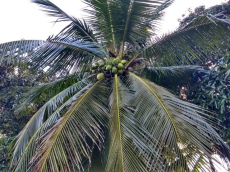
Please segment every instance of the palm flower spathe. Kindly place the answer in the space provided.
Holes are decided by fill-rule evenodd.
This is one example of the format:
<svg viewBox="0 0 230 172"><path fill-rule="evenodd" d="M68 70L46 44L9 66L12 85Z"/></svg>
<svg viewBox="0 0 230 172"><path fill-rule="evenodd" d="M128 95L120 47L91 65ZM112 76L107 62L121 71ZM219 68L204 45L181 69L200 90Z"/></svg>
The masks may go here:
<svg viewBox="0 0 230 172"><path fill-rule="evenodd" d="M147 75L154 76L160 74L172 75L189 70L200 70L199 66L195 65L205 61L216 53L229 49L229 25L227 21L202 17L195 20L183 29L161 38L155 38L154 32L157 28L162 10L173 2L169 0L82 0L89 6L85 11L89 14L84 20L80 20L67 14L49 0L32 0L38 4L50 15L58 18L57 22L70 21L69 25L56 36L50 37L45 41L29 41L23 40L0 45L0 61L11 63L15 61L27 66L30 72L42 71L41 77L49 81L34 88L22 107L32 102L45 101L44 105L37 111L17 137L13 148L11 166L12 171L54 172L59 171L90 171L95 172L114 171L118 172L171 171L215 171L214 162L220 162L212 155L216 154L228 164L230 157L230 150L213 128L210 126L213 122L211 117L205 114L203 109L186 101L182 101L165 89L146 79Z"/></svg>

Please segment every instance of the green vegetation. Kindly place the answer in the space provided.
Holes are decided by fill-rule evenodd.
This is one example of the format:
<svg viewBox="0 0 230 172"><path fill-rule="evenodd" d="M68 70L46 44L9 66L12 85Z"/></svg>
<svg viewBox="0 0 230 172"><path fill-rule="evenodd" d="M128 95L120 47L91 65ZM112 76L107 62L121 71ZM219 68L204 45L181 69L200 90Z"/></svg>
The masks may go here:
<svg viewBox="0 0 230 172"><path fill-rule="evenodd" d="M220 57L217 63L217 64L212 66L212 70L208 73L200 77L200 82L198 82L198 84L194 101L195 103L200 105L208 109L216 111L219 119L222 121L225 128L223 138L229 142L230 136L230 125L229 127L230 121L229 123L230 115L230 87L229 83L230 77L230 58L228 53L221 58Z"/></svg>
<svg viewBox="0 0 230 172"><path fill-rule="evenodd" d="M173 2L169 0L126 0L83 0L89 7L86 11L91 15L84 20L80 20L67 14L49 0L33 0L33 2L40 5L50 16L57 17L59 21L68 21L72 22L57 35L49 38L45 41L17 41L4 44L0 44L0 60L17 65L23 77L36 75L35 85L28 90L22 97L20 106L17 110L18 113L27 112L28 108L35 106L37 110L12 143L9 155L11 159L10 171L31 171L35 172L78 171L107 172L116 171L163 171L215 171L214 162L219 162L213 154L217 154L228 164L230 159L230 150L218 134L211 126L220 127L216 120L203 108L187 101L182 100L173 94L181 90L182 83L190 83L192 71L199 71L205 76L207 72L201 67L219 54L224 54L229 51L230 45L229 24L227 18L208 18L208 16L200 16L179 30L165 37L153 39L163 10ZM4 138L4 144L9 144ZM226 69L224 79L228 73ZM4 146L1 150L6 150Z"/></svg>
<svg viewBox="0 0 230 172"><path fill-rule="evenodd" d="M187 83L183 83L180 88L183 86L187 89L182 91L185 94L188 101L192 101L197 104L215 113L216 118L221 120L216 122L223 126L219 132L223 139L229 143L230 143L230 138L229 131L230 133L229 118L229 88L229 56L229 52L227 48L226 50L218 54L209 59L209 61L199 64L203 66L208 70L205 73L201 72L190 75L191 80ZM184 27L193 21L208 15L211 19L212 18L218 17L218 19L224 21L229 18L230 14L230 0L227 3L220 5L213 6L212 8L206 9L202 6L196 8L194 13L192 13L187 17L180 21L180 29Z"/></svg>
<svg viewBox="0 0 230 172"><path fill-rule="evenodd" d="M17 66L11 65L6 66L5 64L0 67L0 171L8 171L9 167L9 158L7 155L10 143L15 136L15 135L19 133L20 131L25 125L31 116L36 110L36 106L27 107L25 110L26 112L24 116L22 112L20 115L15 114L16 106L20 104L20 96L32 88L35 83L34 77L29 76L23 77L19 74L22 72L18 71L16 74L15 70L18 69Z"/></svg>

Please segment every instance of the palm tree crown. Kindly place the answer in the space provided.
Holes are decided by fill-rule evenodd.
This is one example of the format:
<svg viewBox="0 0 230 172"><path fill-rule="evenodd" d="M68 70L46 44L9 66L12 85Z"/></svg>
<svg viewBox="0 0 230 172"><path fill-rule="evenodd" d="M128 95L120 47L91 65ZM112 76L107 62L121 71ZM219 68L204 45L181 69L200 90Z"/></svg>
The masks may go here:
<svg viewBox="0 0 230 172"><path fill-rule="evenodd" d="M229 26L226 20L211 19L204 16L198 18L187 25L182 29L161 38L156 38L154 32L159 24L162 10L173 2L169 0L82 0L89 6L85 11L89 14L84 20L80 20L67 14L49 0L32 0L38 4L50 15L58 18L57 22L70 20L70 24L57 35L50 37L45 41L34 40L30 41L25 40L6 43L0 45L0 61L11 63L16 61L26 66L25 74L29 71L38 73L41 80L45 81L30 91L29 96L22 104L22 108L30 103L45 102L43 106L37 111L17 137L13 145L11 167L11 171L54 171L90 171L94 172L113 171L139 172L150 171L215 171L214 161L219 162L213 155L217 154L228 164L230 159L229 148L211 126L215 121L200 107L179 99L167 90L146 79L149 75L154 76L164 74L173 76L176 72L183 72L200 69L196 64L207 61L210 57L223 50L229 49Z"/></svg>

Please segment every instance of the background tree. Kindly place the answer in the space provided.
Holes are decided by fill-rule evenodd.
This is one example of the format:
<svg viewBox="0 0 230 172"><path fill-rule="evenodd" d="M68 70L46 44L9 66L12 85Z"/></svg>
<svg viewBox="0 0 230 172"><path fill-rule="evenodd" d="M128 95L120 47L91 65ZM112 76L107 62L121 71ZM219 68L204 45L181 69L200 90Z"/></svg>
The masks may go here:
<svg viewBox="0 0 230 172"><path fill-rule="evenodd" d="M190 12L190 14L184 18L180 19L177 19L180 21L180 25L178 29L179 29L183 28L196 19L203 16L209 16L211 18L213 16L215 16L220 19L225 19L229 17L230 13L230 1L226 2L221 5L217 5L207 9L205 9L205 6L200 6L195 9L194 12ZM182 17L184 16L186 15L182 15Z"/></svg>
<svg viewBox="0 0 230 172"><path fill-rule="evenodd" d="M10 64L12 65L1 65L0 68L0 171L8 171L9 167L9 159L7 155L9 149L10 143L13 139L20 131L25 125L30 118L32 114L37 110L35 105L28 107L24 109L24 113L19 114L15 114L15 110L21 101L20 96L25 93L32 88L36 81L30 74L25 77L23 77L20 71L17 66Z"/></svg>
<svg viewBox="0 0 230 172"><path fill-rule="evenodd" d="M206 73L198 72L200 73L195 73L190 75L191 80L179 86L179 92L182 87L186 88L186 91L184 88L183 93L185 94L188 101L192 101L197 104L210 110L213 111L217 114L217 118L222 121L221 125L223 126L221 134L225 141L229 142L230 137L229 134L229 104L228 100L229 94L229 81L228 77L229 73L228 69L229 61L229 51L230 50L226 49L209 59L209 61L201 64L203 66L207 69ZM214 6L206 10L203 5L195 9L194 13L190 13L190 15L182 20L181 20L179 29L186 27L189 23L205 16L207 16L210 18L218 18L219 20L228 21L225 19L228 19L230 14L230 1L221 5Z"/></svg>
<svg viewBox="0 0 230 172"><path fill-rule="evenodd" d="M229 67L229 54L225 54L222 58L219 59L218 63L215 64L210 72L200 77L200 82L198 82L198 84L194 100L195 103L200 105L206 108L217 112L218 116L218 118L223 122L224 130L223 137L228 143L230 138L229 133L230 129L229 122L229 111L230 113L229 107L230 103L229 99L230 95L229 91L230 87L229 82L229 76L230 72Z"/></svg>

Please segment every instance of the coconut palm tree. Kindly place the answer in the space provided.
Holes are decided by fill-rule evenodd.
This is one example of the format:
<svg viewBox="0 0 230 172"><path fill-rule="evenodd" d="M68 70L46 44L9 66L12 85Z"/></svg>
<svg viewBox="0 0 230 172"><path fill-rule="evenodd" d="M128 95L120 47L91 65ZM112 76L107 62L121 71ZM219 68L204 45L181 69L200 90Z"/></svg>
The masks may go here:
<svg viewBox="0 0 230 172"><path fill-rule="evenodd" d="M114 172L175 171L215 171L214 163L220 161L215 154L228 164L230 157L230 149L211 126L217 122L201 108L188 102L181 100L167 90L151 81L157 75L172 75L185 72L189 69L199 69L195 64L203 63L220 51L229 49L229 26L226 20L221 20L217 18L203 17L198 18L182 29L161 38L156 38L154 33L158 28L162 11L173 1L167 0L83 0L89 7L85 10L88 14L83 21L67 14L49 0L32 0L38 4L50 15L56 17L58 22L70 20L70 24L57 35L49 37L46 41L30 40L23 40L0 45L1 55L1 60L8 63L20 62L27 72L36 72L43 83L31 90L22 107L38 102L43 103L42 107L35 113L13 143L11 166L12 171L55 172L60 171L64 172L71 171Z"/></svg>

